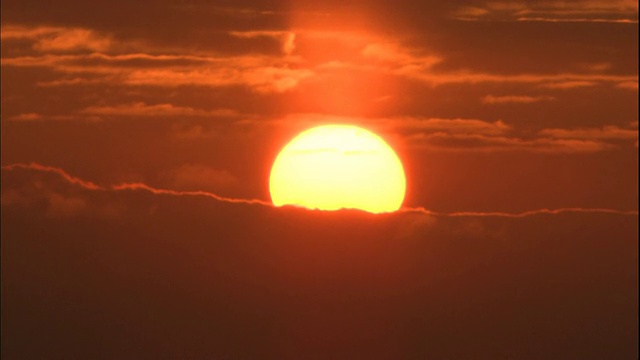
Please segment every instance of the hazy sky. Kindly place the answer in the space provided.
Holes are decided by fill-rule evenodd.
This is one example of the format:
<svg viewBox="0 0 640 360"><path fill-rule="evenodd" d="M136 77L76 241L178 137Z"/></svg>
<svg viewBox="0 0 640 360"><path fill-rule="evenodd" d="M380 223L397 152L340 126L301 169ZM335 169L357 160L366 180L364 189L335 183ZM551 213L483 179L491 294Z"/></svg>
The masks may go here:
<svg viewBox="0 0 640 360"><path fill-rule="evenodd" d="M2 358L53 357L213 358L353 358L362 353L367 358L637 358L638 60L638 3L626 0L540 1L231 1L167 0L151 1L7 0L2 2ZM403 212L379 216L350 212L325 213L270 207L268 175L277 153L296 133L323 123L357 124L378 133L397 151L406 171L407 189Z"/></svg>

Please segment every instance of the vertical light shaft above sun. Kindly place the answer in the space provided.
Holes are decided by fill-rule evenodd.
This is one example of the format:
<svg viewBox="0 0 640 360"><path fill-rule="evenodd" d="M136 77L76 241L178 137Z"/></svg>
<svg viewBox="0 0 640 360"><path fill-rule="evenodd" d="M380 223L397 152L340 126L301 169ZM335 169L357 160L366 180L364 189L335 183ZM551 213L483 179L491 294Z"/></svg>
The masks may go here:
<svg viewBox="0 0 640 360"><path fill-rule="evenodd" d="M272 200L275 206L291 205L320 210L358 209L373 213L391 212L399 209L404 199L406 188L406 180L402 163L391 147L379 136L360 127L349 125L322 125L302 132L292 140L281 150L272 167L269 184Z"/></svg>

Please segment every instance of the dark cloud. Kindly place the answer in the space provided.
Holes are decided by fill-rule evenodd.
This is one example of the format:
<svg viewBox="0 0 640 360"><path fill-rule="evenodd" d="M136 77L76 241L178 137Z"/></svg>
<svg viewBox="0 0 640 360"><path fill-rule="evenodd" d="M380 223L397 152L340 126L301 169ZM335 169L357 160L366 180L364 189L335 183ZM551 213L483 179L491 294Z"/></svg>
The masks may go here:
<svg viewBox="0 0 640 360"><path fill-rule="evenodd" d="M109 191L88 188L56 172L16 168L3 170L2 236L3 240L3 319L3 358L46 357L223 357L298 358L313 354L322 357L417 357L532 358L561 356L634 358L637 354L637 215L590 213L548 213L515 218L466 216L444 217L418 213L375 215L352 211L323 212L221 202L210 198L135 190ZM20 194L20 200L4 201L11 192Z"/></svg>

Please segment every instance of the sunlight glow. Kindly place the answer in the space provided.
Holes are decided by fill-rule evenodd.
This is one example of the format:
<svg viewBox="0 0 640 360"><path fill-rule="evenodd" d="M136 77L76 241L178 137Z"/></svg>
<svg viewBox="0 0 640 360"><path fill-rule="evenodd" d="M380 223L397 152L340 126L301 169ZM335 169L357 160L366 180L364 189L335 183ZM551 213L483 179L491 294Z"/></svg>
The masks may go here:
<svg viewBox="0 0 640 360"><path fill-rule="evenodd" d="M295 205L313 209L336 210L343 208L359 209L374 213L397 211L401 206L405 195L406 183L403 165L395 153L383 139L370 131L351 125L323 125L303 132L286 145L277 157L272 168L269 183L272 200L276 206Z"/></svg>

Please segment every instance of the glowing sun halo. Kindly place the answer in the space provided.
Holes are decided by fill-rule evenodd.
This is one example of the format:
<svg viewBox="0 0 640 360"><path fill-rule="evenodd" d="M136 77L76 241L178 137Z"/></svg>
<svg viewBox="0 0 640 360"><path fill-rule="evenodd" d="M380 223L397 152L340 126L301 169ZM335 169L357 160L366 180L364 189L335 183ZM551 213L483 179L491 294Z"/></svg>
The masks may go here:
<svg viewBox="0 0 640 360"><path fill-rule="evenodd" d="M406 185L405 175L401 162L395 153L383 139L369 131L352 125L323 125L302 132L285 146L276 158L271 171L269 184L272 200L275 206L295 205L313 209L334 210L345 208L359 209L374 213L397 211L401 206L405 195Z"/></svg>

